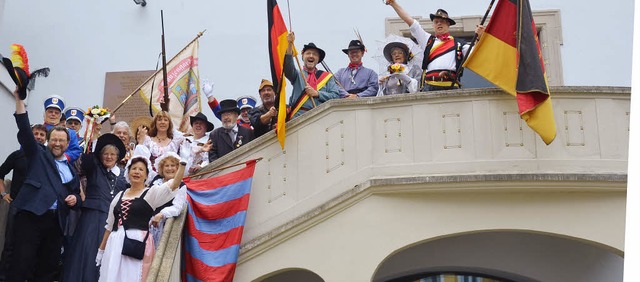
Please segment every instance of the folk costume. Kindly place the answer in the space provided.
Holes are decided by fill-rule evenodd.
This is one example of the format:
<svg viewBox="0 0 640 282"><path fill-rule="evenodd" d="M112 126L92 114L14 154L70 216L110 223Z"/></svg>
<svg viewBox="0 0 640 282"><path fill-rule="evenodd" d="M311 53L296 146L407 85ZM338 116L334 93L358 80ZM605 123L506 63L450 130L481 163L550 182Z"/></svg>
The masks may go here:
<svg viewBox="0 0 640 282"><path fill-rule="evenodd" d="M421 87L422 91L446 90L459 88L461 86L456 82L452 88L452 80L457 80L460 78L455 77L457 68L459 68L463 57L469 51L469 44L465 44L452 36L448 33L440 36L436 36L426 32L415 19L410 28L411 33L418 43L425 51L422 65L423 73L421 81ZM442 9L438 9L436 14L430 14L431 21L435 18L441 18L447 20L450 25L455 25L455 21L449 18L447 12ZM445 78L439 77L439 72L446 71L449 77Z"/></svg>
<svg viewBox="0 0 640 282"><path fill-rule="evenodd" d="M293 85L293 90L290 98L289 105L291 105L291 111L289 114L289 119L294 118L312 109L314 105L311 99L314 99L316 106L331 99L336 99L340 98L340 91L338 86L330 73L316 69L312 70L303 69L308 84L319 92L319 96L314 98L311 97L304 92L306 84L302 76L296 68L294 64L292 55L286 54L284 64L284 72L286 77ZM325 54L323 50L318 48L314 43L309 43L303 47L302 54L308 49L315 49L319 51L320 57L319 63L323 61Z"/></svg>
<svg viewBox="0 0 640 282"><path fill-rule="evenodd" d="M376 96L379 88L378 81L378 74L371 69L364 67L361 63L357 64L349 63L348 67L339 69L335 74L336 79L344 89L340 88L341 96L344 97L348 94L356 94L360 97L369 97ZM358 40L352 40L347 48L341 50L348 55L350 50L355 50L359 49L365 51L365 46Z"/></svg>
<svg viewBox="0 0 640 282"><path fill-rule="evenodd" d="M385 78L381 83L378 96L401 94L408 93L414 93L418 91L419 80L422 73L421 69L415 64L413 55L406 43L394 41L386 44L383 50L384 56L389 64L386 72L381 76ZM397 48L401 49L405 55L405 63L393 63L392 51Z"/></svg>
<svg viewBox="0 0 640 282"><path fill-rule="evenodd" d="M163 219L159 222L157 227L151 226L150 230L155 242L160 242L161 237L164 229L164 224L167 218L179 216L183 209L186 202L186 184L182 181L174 198L154 210L154 216L159 213L163 214ZM156 159L154 166L157 172L162 171L161 164L162 160L168 157L175 158L179 163L181 159L177 154L170 152ZM163 175L157 175L152 181L152 186L161 186L165 181L166 177Z"/></svg>
<svg viewBox="0 0 640 282"><path fill-rule="evenodd" d="M124 176L124 171L116 165L109 169L105 167L99 157L103 148L107 145L112 145L119 149L117 163L126 155L126 148L120 139L115 134L104 134L98 138L94 152L82 155L81 162L81 170L87 178L84 201L79 221L75 231L72 243L69 248L65 262L65 276L62 281L97 281L99 276L99 269L95 264L94 260L96 256L105 231L103 223L107 220L110 204L116 194L126 189L127 182Z"/></svg>
<svg viewBox="0 0 640 282"><path fill-rule="evenodd" d="M149 222L155 209L169 201L175 196L178 190L171 190L170 185L173 179L160 185L153 186L144 190L140 196L133 198L123 198L126 190L119 193L115 196L109 207L109 213L104 228L111 231L101 261L99 281L145 281L155 252L153 236L147 236L149 232ZM141 242L145 240L146 245L143 259L139 260L122 254L123 245L125 238L125 231L127 237ZM148 173L146 184L150 183L155 176L150 160L144 155ZM131 164L131 160L126 164L125 177L129 181L128 171ZM136 155L132 160L142 156Z"/></svg>

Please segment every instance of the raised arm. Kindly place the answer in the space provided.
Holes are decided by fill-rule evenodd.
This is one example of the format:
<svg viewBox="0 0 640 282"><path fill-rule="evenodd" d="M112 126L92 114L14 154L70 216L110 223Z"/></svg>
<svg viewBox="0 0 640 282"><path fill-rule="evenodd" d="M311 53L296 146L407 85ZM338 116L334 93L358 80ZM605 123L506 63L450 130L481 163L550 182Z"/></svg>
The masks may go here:
<svg viewBox="0 0 640 282"><path fill-rule="evenodd" d="M396 0L386 0L386 4L391 6L396 12L399 17L410 27L413 23L414 19L398 4Z"/></svg>
<svg viewBox="0 0 640 282"><path fill-rule="evenodd" d="M174 177L172 182L169 186L169 187L171 190L175 190L180 187L180 185L184 176L185 166L186 168L186 162L182 161L181 160L178 169L175 176Z"/></svg>

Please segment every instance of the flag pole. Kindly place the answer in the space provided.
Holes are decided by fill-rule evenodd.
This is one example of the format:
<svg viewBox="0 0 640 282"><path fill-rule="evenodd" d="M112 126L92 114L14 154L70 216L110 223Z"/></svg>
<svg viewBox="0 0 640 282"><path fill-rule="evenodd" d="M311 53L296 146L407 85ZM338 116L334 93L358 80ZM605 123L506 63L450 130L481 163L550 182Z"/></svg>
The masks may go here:
<svg viewBox="0 0 640 282"><path fill-rule="evenodd" d="M160 105L162 110L168 112L169 110L169 104L168 83L166 66L167 66L166 58L165 39L164 27L163 14L163 10L161 10L161 19L162 33L161 37L162 55L163 69L162 67L164 85L163 86L163 95L164 93L163 101Z"/></svg>
<svg viewBox="0 0 640 282"><path fill-rule="evenodd" d="M307 78L304 73L300 63L299 59L296 54L295 56L296 62L301 75L302 76L305 83L305 86L309 86L307 79ZM287 0L288 16L289 22L290 24L289 29L292 33L293 32L291 20L291 14L290 9L289 0ZM314 98L309 96L311 99L312 105L314 109L316 106L316 104ZM294 55L292 52L292 56ZM304 88L303 91L304 93Z"/></svg>
<svg viewBox="0 0 640 282"><path fill-rule="evenodd" d="M325 69L328 72L333 76L336 83L336 84L344 90L346 91L346 90L340 82L336 79L334 74L330 69L327 64L323 61L321 63L322 65Z"/></svg>
<svg viewBox="0 0 640 282"><path fill-rule="evenodd" d="M463 58L460 64L461 65L457 67L456 71L456 75L452 82L451 87L453 87L457 81L460 84L459 77L462 71L462 67L471 53L471 51L475 45L476 42L478 38L478 34L476 33L475 33L469 48L466 55ZM494 4L495 0L491 0L491 1L480 23L480 25L484 25L485 22Z"/></svg>
<svg viewBox="0 0 640 282"><path fill-rule="evenodd" d="M117 111L134 95L140 91L143 85L144 85L155 77L162 70L158 70L154 73L148 78L135 90L120 103L115 109L111 111L111 113L115 113ZM206 29L201 32L198 33L196 37L177 53L178 54L182 52L183 51L195 41L199 39L204 33ZM166 63L169 64L175 59L175 57L170 60Z"/></svg>

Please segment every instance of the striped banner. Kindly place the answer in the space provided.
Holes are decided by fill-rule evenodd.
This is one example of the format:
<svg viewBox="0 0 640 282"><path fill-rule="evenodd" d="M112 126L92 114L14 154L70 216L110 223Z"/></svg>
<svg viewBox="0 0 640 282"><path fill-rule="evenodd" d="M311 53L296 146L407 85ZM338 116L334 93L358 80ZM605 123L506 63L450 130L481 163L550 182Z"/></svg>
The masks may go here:
<svg viewBox="0 0 640 282"><path fill-rule="evenodd" d="M187 186L187 200L188 208L183 237L183 281L232 281L235 271L246 214L256 160L249 160L245 168L223 175L206 179L194 180L187 179L185 182Z"/></svg>

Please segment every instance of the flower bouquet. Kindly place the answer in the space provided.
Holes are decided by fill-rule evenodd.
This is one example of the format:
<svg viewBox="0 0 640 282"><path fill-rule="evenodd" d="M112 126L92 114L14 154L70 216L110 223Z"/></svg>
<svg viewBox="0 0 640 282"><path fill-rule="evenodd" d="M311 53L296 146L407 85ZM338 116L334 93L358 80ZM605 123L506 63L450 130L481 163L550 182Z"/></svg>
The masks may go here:
<svg viewBox="0 0 640 282"><path fill-rule="evenodd" d="M80 131L81 135L79 136L83 136L81 145L84 149L85 154L86 153L91 151L91 146L90 146L93 142L93 140L97 138L101 129L101 124L108 120L111 115L109 108L103 108L97 105L96 106L91 107L85 112L85 116L83 125Z"/></svg>
<svg viewBox="0 0 640 282"><path fill-rule="evenodd" d="M406 65L398 63L396 63L388 66L388 69L387 69L390 74L399 73L404 73L406 70Z"/></svg>

